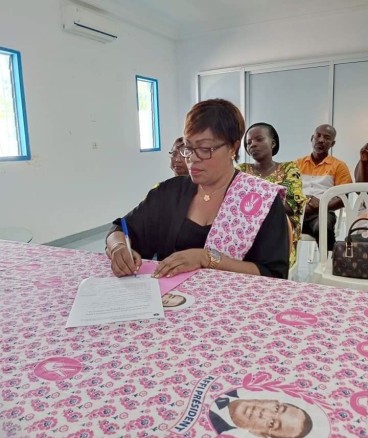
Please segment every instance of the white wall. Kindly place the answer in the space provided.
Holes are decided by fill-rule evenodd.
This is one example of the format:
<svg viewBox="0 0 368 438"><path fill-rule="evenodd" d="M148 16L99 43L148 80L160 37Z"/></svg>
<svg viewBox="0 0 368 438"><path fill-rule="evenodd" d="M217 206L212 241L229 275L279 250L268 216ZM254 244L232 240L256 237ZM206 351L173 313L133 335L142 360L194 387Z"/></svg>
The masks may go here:
<svg viewBox="0 0 368 438"><path fill-rule="evenodd" d="M349 55L368 52L368 6L329 14L312 15L302 18L294 18L265 22L232 29L232 30L213 33L200 37L184 40L178 44L178 78L180 85L179 106L182 118L187 110L196 100L196 74L201 71L230 67L295 60L305 60L317 58L330 59L339 55ZM358 158L358 150L368 140L367 131L359 133L360 137L355 146L356 150L351 162L356 162ZM305 140L306 148L310 147L310 135ZM338 131L336 154L338 158L339 136ZM290 151L289 159L294 159L293 151Z"/></svg>
<svg viewBox="0 0 368 438"><path fill-rule="evenodd" d="M120 21L120 38L114 43L104 44L65 33L61 30L60 3L56 0L0 0L0 46L20 50L22 58L32 160L28 162L0 162L0 226L12 225L27 226L34 232L34 242L45 242L102 225L133 207L156 182L170 176L167 153L173 141L182 131L182 119L195 101L195 78L198 71L231 66L356 53L368 51L368 9L364 7L332 14L266 22L186 40L177 43ZM159 78L159 87L162 152L139 153L135 82L135 74ZM97 150L92 149L92 142L97 142Z"/></svg>
<svg viewBox="0 0 368 438"><path fill-rule="evenodd" d="M26 162L0 162L0 227L10 225L26 226L34 232L34 242L45 242L105 224L135 206L155 183L170 176L168 153L173 141L181 132L183 123L178 123L175 43L121 22L118 41L104 44L66 33L61 30L60 3L55 0L0 0L0 46L21 51L32 161ZM139 153L135 81L136 74L157 78L159 82L159 93L162 152ZM97 142L97 150L92 148L92 142Z"/></svg>

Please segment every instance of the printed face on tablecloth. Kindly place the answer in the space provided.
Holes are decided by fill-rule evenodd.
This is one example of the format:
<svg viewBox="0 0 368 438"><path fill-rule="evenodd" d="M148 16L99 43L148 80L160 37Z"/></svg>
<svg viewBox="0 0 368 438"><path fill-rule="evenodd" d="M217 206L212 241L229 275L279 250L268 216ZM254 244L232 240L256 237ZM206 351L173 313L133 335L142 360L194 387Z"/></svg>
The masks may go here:
<svg viewBox="0 0 368 438"><path fill-rule="evenodd" d="M319 407L302 403L299 399L288 396L283 393L273 393L265 391L257 392L249 391L243 388L239 388L228 392L217 398L210 408L209 414L210 422L217 433L229 437L242 437L246 438L259 437L282 438L324 438L329 436L329 425L327 417Z"/></svg>
<svg viewBox="0 0 368 438"><path fill-rule="evenodd" d="M237 427L246 429L258 436L266 435L274 437L286 437L305 436L304 431L311 421L307 413L299 408L289 404L281 403L277 400L240 400L233 400L228 407L231 419Z"/></svg>
<svg viewBox="0 0 368 438"><path fill-rule="evenodd" d="M162 303L165 310L181 310L185 308L190 307L194 302L195 301L193 296L187 295L177 291L173 290L169 293L167 293L162 296Z"/></svg>

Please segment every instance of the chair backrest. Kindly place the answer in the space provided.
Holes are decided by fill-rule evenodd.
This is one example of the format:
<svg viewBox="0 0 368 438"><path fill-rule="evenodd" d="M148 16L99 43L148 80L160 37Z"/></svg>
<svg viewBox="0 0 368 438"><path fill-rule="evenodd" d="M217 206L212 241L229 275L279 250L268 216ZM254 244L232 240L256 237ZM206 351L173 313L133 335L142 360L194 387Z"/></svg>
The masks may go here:
<svg viewBox="0 0 368 438"><path fill-rule="evenodd" d="M327 222L328 204L332 198L339 197L342 201L344 205L346 217L346 229L347 231L352 223L358 216L363 204L363 202L368 209L368 183L353 183L349 184L344 184L332 187L325 192L320 199L319 212L319 238L320 260L321 264L327 263ZM352 194L351 197L347 195Z"/></svg>

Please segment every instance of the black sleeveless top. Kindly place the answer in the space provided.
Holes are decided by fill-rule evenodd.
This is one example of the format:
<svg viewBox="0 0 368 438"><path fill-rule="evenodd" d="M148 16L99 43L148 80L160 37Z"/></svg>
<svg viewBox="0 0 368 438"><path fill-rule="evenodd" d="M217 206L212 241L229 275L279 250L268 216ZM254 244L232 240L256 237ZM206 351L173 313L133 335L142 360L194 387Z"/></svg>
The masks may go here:
<svg viewBox="0 0 368 438"><path fill-rule="evenodd" d="M211 225L207 225L203 226L198 224L187 218L185 218L179 230L175 244L175 251L179 251L194 248L204 248L205 242L208 234L211 228Z"/></svg>

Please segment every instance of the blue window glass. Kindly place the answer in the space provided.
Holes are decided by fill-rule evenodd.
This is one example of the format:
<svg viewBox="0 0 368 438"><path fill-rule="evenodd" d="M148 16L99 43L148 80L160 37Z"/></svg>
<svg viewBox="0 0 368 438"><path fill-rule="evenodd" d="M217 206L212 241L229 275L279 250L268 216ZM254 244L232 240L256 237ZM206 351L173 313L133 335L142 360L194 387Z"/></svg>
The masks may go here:
<svg viewBox="0 0 368 438"><path fill-rule="evenodd" d="M30 160L30 155L28 133L23 83L20 52L9 49L0 48L0 161L13 160Z"/></svg>
<svg viewBox="0 0 368 438"><path fill-rule="evenodd" d="M160 151L160 133L159 118L158 95L158 80L140 76L136 76L137 98L139 123L140 143L140 151Z"/></svg>

